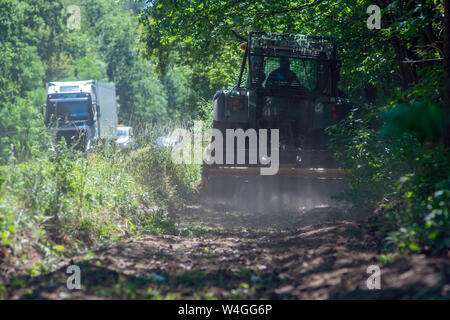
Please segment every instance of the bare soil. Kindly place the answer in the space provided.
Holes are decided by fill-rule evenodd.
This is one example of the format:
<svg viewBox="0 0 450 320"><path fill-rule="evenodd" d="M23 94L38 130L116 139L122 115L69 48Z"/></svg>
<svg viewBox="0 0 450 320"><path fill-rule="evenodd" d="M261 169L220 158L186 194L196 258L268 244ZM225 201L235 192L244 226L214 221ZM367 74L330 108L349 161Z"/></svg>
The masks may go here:
<svg viewBox="0 0 450 320"><path fill-rule="evenodd" d="M181 214L180 225L192 231L190 236L151 234L138 238L125 238L117 243L96 251L93 259L87 260L83 257L75 257L53 273L36 277L23 276L15 278L7 284L5 299L11 299L243 299L405 299L450 298L450 259L446 257L429 257L419 254L413 255L382 257L376 238L370 232L364 215L349 214L347 208L321 207L294 213L261 214L229 211L224 208L207 208L199 205L189 207ZM68 264L75 264L81 267L81 290L68 290L66 286L67 276L66 272ZM367 268L371 265L379 265L381 269L381 290L368 290L366 283L368 277Z"/></svg>

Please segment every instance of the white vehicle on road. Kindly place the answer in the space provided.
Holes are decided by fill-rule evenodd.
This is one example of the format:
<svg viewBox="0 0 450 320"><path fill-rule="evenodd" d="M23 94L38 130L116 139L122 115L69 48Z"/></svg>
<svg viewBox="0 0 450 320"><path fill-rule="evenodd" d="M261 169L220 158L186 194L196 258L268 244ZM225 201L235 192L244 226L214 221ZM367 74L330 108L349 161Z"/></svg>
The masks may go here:
<svg viewBox="0 0 450 320"><path fill-rule="evenodd" d="M133 132L132 127L120 126L117 129L117 138L116 145L122 150L124 150L130 148L134 145Z"/></svg>

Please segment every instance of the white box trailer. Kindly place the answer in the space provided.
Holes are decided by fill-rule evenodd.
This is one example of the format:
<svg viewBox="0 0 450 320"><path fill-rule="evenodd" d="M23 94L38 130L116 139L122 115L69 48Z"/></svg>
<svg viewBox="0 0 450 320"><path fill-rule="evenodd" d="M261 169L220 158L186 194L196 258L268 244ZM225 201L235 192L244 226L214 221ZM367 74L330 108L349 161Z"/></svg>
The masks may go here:
<svg viewBox="0 0 450 320"><path fill-rule="evenodd" d="M100 82L96 82L97 98L97 104L99 107L97 112L99 112L99 118L100 138L110 140L117 140L117 124L118 126L117 114L116 99L115 86L105 83Z"/></svg>
<svg viewBox="0 0 450 320"><path fill-rule="evenodd" d="M65 140L69 143L77 141L78 149L87 150L93 147L100 141L104 143L109 142L115 142L117 138L117 110L115 88L114 84L110 84L92 80L85 81L73 81L53 82L47 83L46 122L50 131L58 137L64 136Z"/></svg>

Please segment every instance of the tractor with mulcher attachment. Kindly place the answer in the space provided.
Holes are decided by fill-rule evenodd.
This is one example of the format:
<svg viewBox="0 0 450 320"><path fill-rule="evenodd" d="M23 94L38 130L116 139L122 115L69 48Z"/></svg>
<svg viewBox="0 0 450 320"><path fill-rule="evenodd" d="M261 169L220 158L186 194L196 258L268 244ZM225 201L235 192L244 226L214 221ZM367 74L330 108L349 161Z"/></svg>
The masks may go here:
<svg viewBox="0 0 450 320"><path fill-rule="evenodd" d="M261 32L250 32L247 41L240 45L245 51L236 88L218 91L213 98L213 109L214 115L213 128L220 131L228 142L223 144L223 159L216 159L203 164L204 199L210 204L231 206L238 210L275 211L295 211L331 204L333 196L346 188L345 176L350 174L339 167L339 163L332 157L335 151L328 147L329 138L324 129L337 123L347 115L351 108L351 104L338 89L340 63L337 57L335 41L331 38ZM269 161L278 161L276 170L267 170L270 174L262 174L262 169L275 165ZM243 138L226 136L237 132L244 132ZM261 132L267 135L261 140Z"/></svg>

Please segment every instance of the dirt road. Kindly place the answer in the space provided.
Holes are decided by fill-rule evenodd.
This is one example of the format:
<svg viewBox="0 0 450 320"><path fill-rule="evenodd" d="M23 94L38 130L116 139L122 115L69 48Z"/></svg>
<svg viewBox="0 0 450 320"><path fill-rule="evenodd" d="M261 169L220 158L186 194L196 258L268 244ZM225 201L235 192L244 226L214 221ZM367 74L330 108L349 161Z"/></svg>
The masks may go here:
<svg viewBox="0 0 450 320"><path fill-rule="evenodd" d="M7 288L8 298L55 299L105 299L112 298L135 299L171 299L175 298L228 299L316 299L429 298L450 297L450 259L438 258L427 258L423 255L398 256L384 261L374 237L368 232L363 216L350 215L345 208L322 207L298 213L270 214L253 214L193 206L186 209L181 215L180 225L192 231L190 236L176 236L157 234L147 235L138 239L122 239L119 243L97 251L92 259L86 260L82 257L76 257L56 271L45 276L16 278ZM81 290L68 290L66 286L67 277L66 270L70 262L81 267ZM369 275L366 271L369 265L379 265L381 269L381 290L368 290L366 282Z"/></svg>

